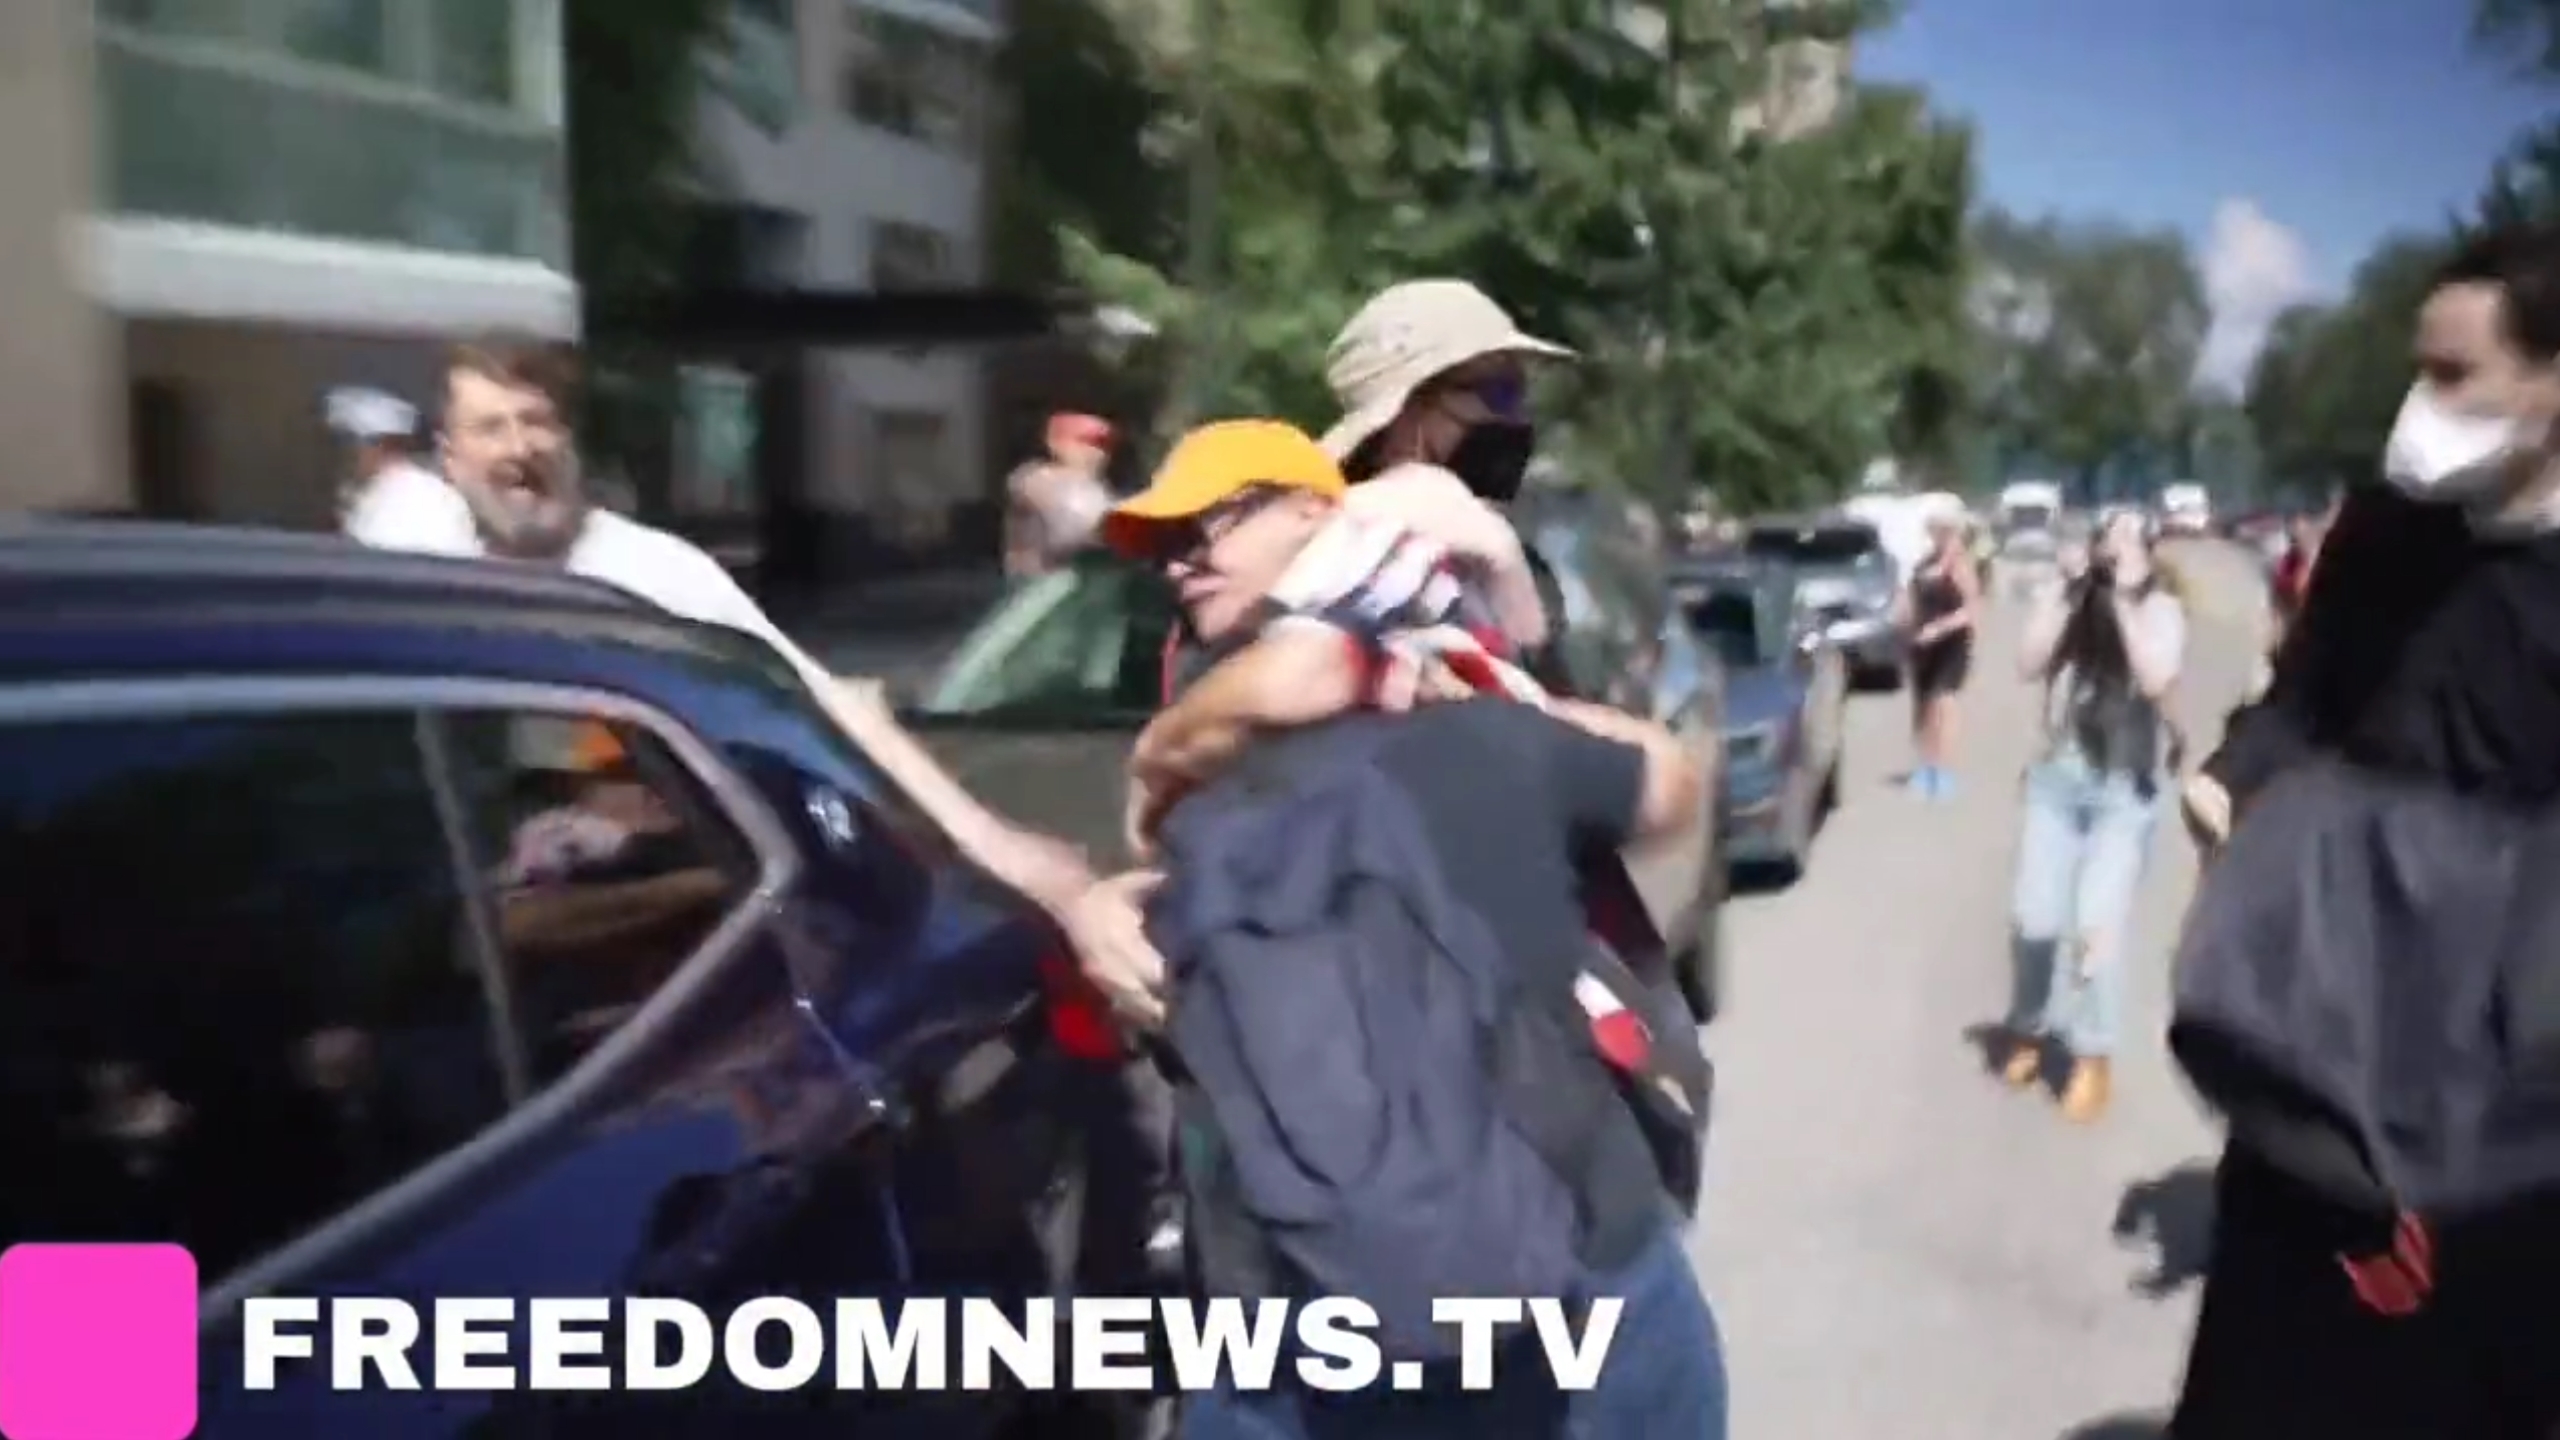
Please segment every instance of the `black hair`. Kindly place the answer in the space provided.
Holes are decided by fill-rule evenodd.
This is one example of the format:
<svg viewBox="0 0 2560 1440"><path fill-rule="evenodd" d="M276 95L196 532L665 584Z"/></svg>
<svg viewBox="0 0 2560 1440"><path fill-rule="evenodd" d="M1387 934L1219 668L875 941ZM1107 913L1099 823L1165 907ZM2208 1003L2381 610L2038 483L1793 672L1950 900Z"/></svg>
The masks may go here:
<svg viewBox="0 0 2560 1440"><path fill-rule="evenodd" d="M2083 754L2105 765L2119 765L2140 777L2147 776L2156 753L2120 754L2127 719L2139 719L2150 707L2135 684L2127 640L2114 602L2116 587L2104 568L2095 568L2072 588L2068 616L2044 672L2048 686L2068 670L2069 688L2060 720ZM2158 580L2147 580L2135 598L2148 595ZM2136 733L2152 733L2147 726Z"/></svg>
<svg viewBox="0 0 2560 1440"><path fill-rule="evenodd" d="M2501 295L2501 325L2506 338L2528 356L2539 361L2560 357L2560 222L2539 221L2486 227L2465 236L2435 274L2435 287L2474 284L2494 286Z"/></svg>

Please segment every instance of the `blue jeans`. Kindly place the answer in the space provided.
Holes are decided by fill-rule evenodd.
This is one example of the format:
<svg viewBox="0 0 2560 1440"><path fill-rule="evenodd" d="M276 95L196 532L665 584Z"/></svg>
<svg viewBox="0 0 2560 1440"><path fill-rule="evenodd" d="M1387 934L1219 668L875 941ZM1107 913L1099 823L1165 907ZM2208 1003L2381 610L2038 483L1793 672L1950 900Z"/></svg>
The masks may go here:
<svg viewBox="0 0 2560 1440"><path fill-rule="evenodd" d="M1626 1268L1595 1283L1593 1294L1619 1296L1625 1301L1599 1382L1591 1391L1569 1394L1556 1388L1536 1337L1524 1328L1507 1333L1496 1357L1495 1385L1479 1392L1459 1389L1453 1363L1416 1391L1396 1392L1382 1384L1360 1392L1335 1394L1282 1385L1268 1392L1210 1391L1186 1397L1178 1440L1578 1440L1725 1440L1727 1397L1720 1338L1709 1306L1687 1259L1677 1226L1669 1228Z"/></svg>
<svg viewBox="0 0 2560 1440"><path fill-rule="evenodd" d="M2132 776L2095 771L2073 751L2039 761L2027 774L2013 903L2013 989L2007 1024L2015 1034L2057 1037L2076 1058L2100 1058L2112 1055L2120 1035L2126 931L2143 877L2166 786L2155 782L2147 796ZM2092 939L2098 943L2084 960L2083 945Z"/></svg>

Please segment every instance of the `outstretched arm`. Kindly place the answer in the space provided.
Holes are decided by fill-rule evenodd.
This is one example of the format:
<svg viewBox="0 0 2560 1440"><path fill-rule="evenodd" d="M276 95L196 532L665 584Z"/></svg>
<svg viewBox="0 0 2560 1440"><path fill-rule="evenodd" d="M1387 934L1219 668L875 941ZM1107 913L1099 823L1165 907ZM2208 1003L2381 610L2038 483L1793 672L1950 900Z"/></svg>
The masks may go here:
<svg viewBox="0 0 2560 1440"><path fill-rule="evenodd" d="M1144 729L1133 750L1132 778L1148 792L1164 796L1197 785L1224 769L1257 730L1309 725L1349 710L1361 700L1368 677L1369 664L1362 644L1328 625L1279 623L1252 645L1212 669Z"/></svg>

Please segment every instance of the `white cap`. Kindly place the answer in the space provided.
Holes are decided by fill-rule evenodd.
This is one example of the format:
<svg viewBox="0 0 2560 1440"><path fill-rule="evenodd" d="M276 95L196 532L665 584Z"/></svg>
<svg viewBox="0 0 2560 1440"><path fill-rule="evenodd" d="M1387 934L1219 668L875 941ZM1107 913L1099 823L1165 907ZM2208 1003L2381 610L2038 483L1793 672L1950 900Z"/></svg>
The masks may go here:
<svg viewBox="0 0 2560 1440"><path fill-rule="evenodd" d="M1523 333L1503 309L1476 286L1457 279L1408 281L1381 291L1359 310L1330 345L1327 381L1345 414L1322 438L1323 447L1339 461L1393 421L1416 390L1441 374L1487 355L1508 354L1562 359L1574 355L1567 347Z"/></svg>
<svg viewBox="0 0 2560 1440"><path fill-rule="evenodd" d="M367 387L339 387L328 392L324 404L327 425L333 432L358 443L415 435L419 419L417 408L384 391Z"/></svg>

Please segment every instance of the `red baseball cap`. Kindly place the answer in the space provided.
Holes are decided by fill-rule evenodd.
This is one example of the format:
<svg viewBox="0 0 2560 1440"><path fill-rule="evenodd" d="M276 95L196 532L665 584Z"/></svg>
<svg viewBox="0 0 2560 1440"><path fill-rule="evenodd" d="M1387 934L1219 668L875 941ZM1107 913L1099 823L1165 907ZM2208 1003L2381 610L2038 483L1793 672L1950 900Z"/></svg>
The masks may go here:
<svg viewBox="0 0 2560 1440"><path fill-rule="evenodd" d="M1113 438L1113 428L1106 420L1087 414L1063 412L1051 415L1045 436L1050 445L1078 444L1106 450L1110 448Z"/></svg>

